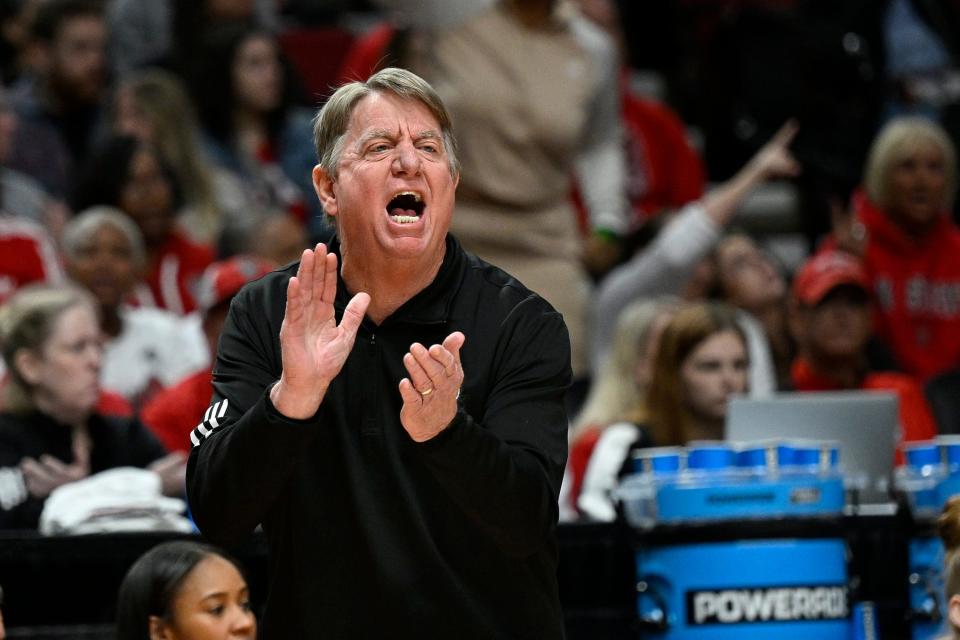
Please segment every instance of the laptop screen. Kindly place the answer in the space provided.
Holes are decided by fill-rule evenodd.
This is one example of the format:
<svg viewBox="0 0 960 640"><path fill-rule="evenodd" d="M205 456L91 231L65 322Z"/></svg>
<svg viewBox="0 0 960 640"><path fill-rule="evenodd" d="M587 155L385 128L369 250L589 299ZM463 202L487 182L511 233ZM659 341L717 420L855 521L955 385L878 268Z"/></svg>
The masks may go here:
<svg viewBox="0 0 960 640"><path fill-rule="evenodd" d="M885 501L887 497L886 489L893 471L895 448L899 432L897 396L892 392L870 391L845 391L841 392L812 392L775 394L764 398L734 398L728 409L726 425L726 440L736 442L746 442L771 439L808 439L837 441L840 446L840 465L845 473L867 478L868 489L860 494L863 502Z"/></svg>

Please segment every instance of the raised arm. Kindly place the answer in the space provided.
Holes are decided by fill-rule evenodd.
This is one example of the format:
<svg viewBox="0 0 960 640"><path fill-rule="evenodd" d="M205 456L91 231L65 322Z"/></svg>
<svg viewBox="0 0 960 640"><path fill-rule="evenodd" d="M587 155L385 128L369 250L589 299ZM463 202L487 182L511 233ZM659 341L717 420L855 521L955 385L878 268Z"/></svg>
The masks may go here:
<svg viewBox="0 0 960 640"><path fill-rule="evenodd" d="M333 306L336 288L336 257L321 244L315 251L305 251L296 276L289 279L284 297L277 289L258 288L255 296L243 292L234 300L222 333L214 373L214 392L211 406L191 435L192 449L187 472L188 497L194 519L205 536L224 544L235 542L258 525L276 502L293 467L289 462L317 432L313 418L331 381L339 373L351 349L370 297L358 293L350 302L338 327ZM278 346L276 323L269 318L282 316Z"/></svg>

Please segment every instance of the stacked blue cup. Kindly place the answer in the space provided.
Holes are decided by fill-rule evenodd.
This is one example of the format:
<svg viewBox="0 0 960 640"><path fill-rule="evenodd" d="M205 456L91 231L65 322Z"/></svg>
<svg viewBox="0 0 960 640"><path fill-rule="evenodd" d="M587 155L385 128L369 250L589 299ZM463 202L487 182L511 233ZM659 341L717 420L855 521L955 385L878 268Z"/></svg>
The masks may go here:
<svg viewBox="0 0 960 640"><path fill-rule="evenodd" d="M658 476L667 476L679 473L684 468L684 448L677 446L670 447L654 447L637 450L633 455L633 469L635 473L648 473Z"/></svg>
<svg viewBox="0 0 960 640"><path fill-rule="evenodd" d="M722 441L705 441L691 441L687 447L687 468L692 471L696 470L706 473L728 471L736 465L736 453L730 444Z"/></svg>

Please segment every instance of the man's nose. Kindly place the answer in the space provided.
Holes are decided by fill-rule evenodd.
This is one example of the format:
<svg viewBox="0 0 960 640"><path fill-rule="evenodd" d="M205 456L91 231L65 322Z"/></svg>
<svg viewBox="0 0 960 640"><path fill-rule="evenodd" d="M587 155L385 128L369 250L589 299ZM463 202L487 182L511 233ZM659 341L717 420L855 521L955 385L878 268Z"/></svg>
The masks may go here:
<svg viewBox="0 0 960 640"><path fill-rule="evenodd" d="M402 142L395 148L395 155L392 167L394 172L399 175L416 175L420 173L421 165L421 160L414 145L410 143Z"/></svg>

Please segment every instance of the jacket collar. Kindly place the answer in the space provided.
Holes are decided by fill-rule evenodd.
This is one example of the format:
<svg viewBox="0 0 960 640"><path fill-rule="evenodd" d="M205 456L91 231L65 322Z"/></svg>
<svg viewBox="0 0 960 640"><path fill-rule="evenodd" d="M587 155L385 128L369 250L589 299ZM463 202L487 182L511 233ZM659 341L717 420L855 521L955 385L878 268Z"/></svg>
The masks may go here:
<svg viewBox="0 0 960 640"><path fill-rule="evenodd" d="M421 324L432 324L444 322L448 319L452 304L460 288L466 266L466 256L458 241L449 232L445 238L446 246L444 258L436 277L430 284L406 302L380 324L380 327L398 322ZM338 272L338 286L335 307L340 317L352 295L342 278L342 274ZM342 264L339 239L335 236L328 244L329 250L338 256L338 264Z"/></svg>

